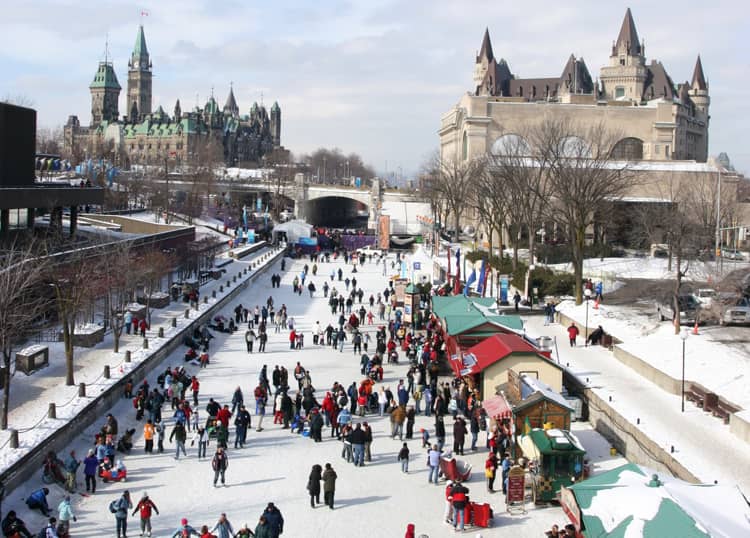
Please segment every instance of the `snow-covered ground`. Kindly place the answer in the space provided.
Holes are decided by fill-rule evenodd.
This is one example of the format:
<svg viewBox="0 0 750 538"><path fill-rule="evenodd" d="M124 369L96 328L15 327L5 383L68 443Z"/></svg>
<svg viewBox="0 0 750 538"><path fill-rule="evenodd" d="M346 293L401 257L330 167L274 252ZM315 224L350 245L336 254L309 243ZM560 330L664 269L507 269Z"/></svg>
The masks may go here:
<svg viewBox="0 0 750 538"><path fill-rule="evenodd" d="M236 528L246 522L253 528L268 501L274 501L286 519L284 535L295 538L326 536L334 538L356 535L392 537L403 535L408 522L416 523L417 533L435 538L453 533L443 522L444 487L428 484L425 456L418 438L408 442L411 450L410 473L404 476L395 458L402 443L389 437L390 426L387 418L367 416L374 430L373 461L360 469L340 459L341 443L324 430L323 442L318 444L273 424L269 406L262 433L251 429L245 449L233 450L230 436L228 487L214 489L209 459L198 461L195 447L188 446L188 457L175 462L169 441L164 454L143 454L142 423L136 423L131 401L125 399L111 410L120 420L120 431L134 426L137 431L134 451L124 459L129 471L127 483L99 484L95 496L73 496L79 521L72 526L74 536L113 536L114 520L106 506L127 488L136 502L145 490L159 507L160 515L154 515L154 536L171 536L183 516L196 526L214 523L224 511ZM271 289L265 277L246 290L236 302L252 308L273 294L276 306L285 302L298 327L305 331L305 350L289 351L286 331L277 334L271 330L266 354L246 354L242 331L232 335L218 334L211 347L211 364L205 371L189 367L201 379L201 416L209 396L228 403L236 386L242 387L246 402L251 402L260 369L265 363L271 371L277 363L292 371L298 360L310 371L318 400L336 380L345 385L360 380L358 360L348 344L342 354L329 348L313 346L310 332L316 320L325 326L332 318L322 294L311 300L306 292L299 297L291 294L291 280L302 270L303 261L288 262L281 289ZM531 508L525 516L506 516L501 493L487 493L482 471L485 454L480 452L466 456L476 470L468 484L472 500L491 503L496 514L494 529L481 529L482 536L540 536L554 523L565 523L566 517L558 507ZM312 464L330 462L338 474L335 510L310 507L305 485ZM609 456L609 446L588 424L576 424L575 429L588 452L595 470L618 466L624 460ZM35 529L41 528L42 516L28 513L21 500L41 483L35 480L9 495L3 503L3 510L15 509ZM382 267L366 263L355 276L368 295L385 289ZM406 365L387 366L383 383L393 388L406 373ZM81 433L72 447L82 456L91 445L96 427ZM312 278L319 291L333 264L320 263L318 276ZM164 361L164 366L183 364L181 348ZM433 431L434 420L419 416L414 431L424 426ZM53 486L50 501L56 507L64 492ZM130 518L131 536L136 535L137 518ZM447 446L452 443L449 420ZM226 307L227 316L235 304ZM279 271L278 266L267 274Z"/></svg>

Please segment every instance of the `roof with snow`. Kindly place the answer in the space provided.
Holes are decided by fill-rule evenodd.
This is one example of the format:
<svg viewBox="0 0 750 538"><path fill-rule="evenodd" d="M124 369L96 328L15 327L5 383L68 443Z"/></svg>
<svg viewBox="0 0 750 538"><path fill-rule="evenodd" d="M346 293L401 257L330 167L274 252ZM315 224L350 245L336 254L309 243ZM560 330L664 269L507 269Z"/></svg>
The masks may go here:
<svg viewBox="0 0 750 538"><path fill-rule="evenodd" d="M535 405L543 400L550 401L563 408L572 411L574 410L568 401L560 394L547 384L533 376L526 374L521 374L521 398L523 399L514 406L514 411L519 411L528 407Z"/></svg>
<svg viewBox="0 0 750 538"><path fill-rule="evenodd" d="M523 322L519 316L502 314L498 309L496 300L492 298L466 297L462 295L444 297L437 296L433 298L433 310L437 316L443 320L447 333L452 336L472 331L472 335L484 335L489 336L498 332L508 332L523 333Z"/></svg>
<svg viewBox="0 0 750 538"><path fill-rule="evenodd" d="M557 364L540 354L539 350L521 337L515 334L497 333L490 336L467 350L460 359L451 360L452 367L460 375L475 374L480 372L492 365L514 354L535 355L559 368Z"/></svg>
<svg viewBox="0 0 750 538"><path fill-rule="evenodd" d="M609 471L600 473L568 488L573 494L580 510L584 537L618 537L635 536L652 537L679 536L685 538L715 536L750 536L750 510L745 499L736 487L716 485L692 484L670 477L659 476L654 480L654 470L631 463Z"/></svg>

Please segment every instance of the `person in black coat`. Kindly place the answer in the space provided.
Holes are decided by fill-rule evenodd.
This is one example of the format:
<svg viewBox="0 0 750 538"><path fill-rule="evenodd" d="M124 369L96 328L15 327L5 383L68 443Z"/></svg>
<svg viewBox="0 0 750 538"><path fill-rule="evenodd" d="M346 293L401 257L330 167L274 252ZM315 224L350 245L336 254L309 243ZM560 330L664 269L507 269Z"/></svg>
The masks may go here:
<svg viewBox="0 0 750 538"><path fill-rule="evenodd" d="M320 503L320 493L321 489L320 482L322 478L322 468L318 463L312 466L308 481L307 487L310 497L310 506L315 509L315 505Z"/></svg>

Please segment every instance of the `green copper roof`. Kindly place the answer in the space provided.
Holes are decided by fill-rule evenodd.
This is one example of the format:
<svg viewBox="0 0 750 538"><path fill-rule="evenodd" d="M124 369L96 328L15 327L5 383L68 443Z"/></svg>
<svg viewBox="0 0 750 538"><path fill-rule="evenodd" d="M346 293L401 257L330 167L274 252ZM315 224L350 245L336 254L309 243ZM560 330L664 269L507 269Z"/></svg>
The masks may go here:
<svg viewBox="0 0 750 538"><path fill-rule="evenodd" d="M148 52L146 44L144 30L142 25L140 25L137 36L133 52L133 57L139 57L148 56Z"/></svg>
<svg viewBox="0 0 750 538"><path fill-rule="evenodd" d="M111 63L107 62L100 62L97 71L93 80L89 87L90 89L99 88L108 88L120 90L121 88L116 76L115 72Z"/></svg>
<svg viewBox="0 0 750 538"><path fill-rule="evenodd" d="M278 104L279 103L275 101L272 106L271 109L272 111L276 111L280 110L280 108Z"/></svg>

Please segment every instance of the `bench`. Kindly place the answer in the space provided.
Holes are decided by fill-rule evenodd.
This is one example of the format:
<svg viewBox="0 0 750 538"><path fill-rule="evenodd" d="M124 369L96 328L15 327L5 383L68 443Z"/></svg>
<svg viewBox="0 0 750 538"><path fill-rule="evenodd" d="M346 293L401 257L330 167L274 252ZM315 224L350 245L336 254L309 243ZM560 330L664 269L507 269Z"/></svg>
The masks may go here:
<svg viewBox="0 0 750 538"><path fill-rule="evenodd" d="M721 418L725 424L729 424L729 417L740 410L739 408L720 399L711 411L712 415L718 418Z"/></svg>
<svg viewBox="0 0 750 538"><path fill-rule="evenodd" d="M687 400L695 403L697 407L702 408L704 407L704 403L707 393L707 392L700 388L695 385L691 385L689 389L685 391L685 396Z"/></svg>
<svg viewBox="0 0 750 538"><path fill-rule="evenodd" d="M46 346L38 345L34 345L21 350L16 353L16 369L23 372L27 375L29 375L49 364L49 348Z"/></svg>

